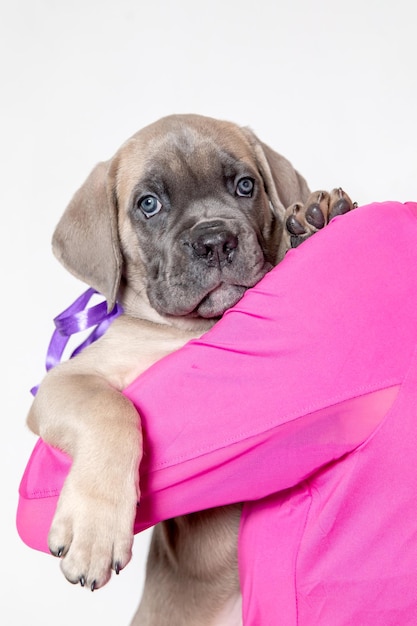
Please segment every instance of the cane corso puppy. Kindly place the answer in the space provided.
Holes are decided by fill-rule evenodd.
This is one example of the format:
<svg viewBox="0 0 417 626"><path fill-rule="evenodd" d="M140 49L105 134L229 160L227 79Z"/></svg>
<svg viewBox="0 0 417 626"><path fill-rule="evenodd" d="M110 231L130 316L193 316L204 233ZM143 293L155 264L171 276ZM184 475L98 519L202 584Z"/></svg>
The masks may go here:
<svg viewBox="0 0 417 626"><path fill-rule="evenodd" d="M51 444L71 454L74 463L62 491L49 536L50 551L59 557L67 580L96 589L108 582L112 569L118 573L130 560L133 537L132 530L140 493L139 467L142 454L140 416L121 391L150 365L208 329L282 258L287 251L324 226L332 216L352 209L352 203L342 189L311 194L305 181L288 161L259 140L251 130L230 123L196 115L173 115L157 121L132 136L109 161L98 164L72 199L53 235L54 252L67 269L104 295L111 310L117 299L123 306L124 315L115 320L105 335L77 356L50 371L42 382L27 419L31 429ZM237 571L237 540L240 506L233 505L164 522L154 528L144 594L133 623L143 626L189 626L239 623L239 585Z"/></svg>

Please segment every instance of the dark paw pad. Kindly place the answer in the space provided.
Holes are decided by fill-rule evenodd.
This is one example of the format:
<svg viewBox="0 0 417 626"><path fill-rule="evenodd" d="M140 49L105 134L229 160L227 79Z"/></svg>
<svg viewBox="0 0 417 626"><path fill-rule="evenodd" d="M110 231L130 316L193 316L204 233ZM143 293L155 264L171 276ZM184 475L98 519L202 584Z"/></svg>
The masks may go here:
<svg viewBox="0 0 417 626"><path fill-rule="evenodd" d="M319 203L314 203L308 207L305 214L306 216L306 221L311 225L317 229L321 229L325 226L326 220L325 222L325 217L320 207Z"/></svg>
<svg viewBox="0 0 417 626"><path fill-rule="evenodd" d="M334 217L345 214L357 206L341 188L335 188L329 193L325 191L319 191L312 193L304 204L296 203L287 208L284 220L284 230L281 244L280 255L281 259L286 250L297 247L312 235L326 226Z"/></svg>

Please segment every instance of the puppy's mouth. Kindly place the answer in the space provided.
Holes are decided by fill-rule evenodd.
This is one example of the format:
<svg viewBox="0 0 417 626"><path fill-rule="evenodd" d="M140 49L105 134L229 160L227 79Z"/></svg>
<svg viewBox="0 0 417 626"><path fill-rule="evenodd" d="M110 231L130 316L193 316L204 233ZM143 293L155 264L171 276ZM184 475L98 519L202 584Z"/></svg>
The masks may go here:
<svg viewBox="0 0 417 626"><path fill-rule="evenodd" d="M237 285L227 285L224 283L220 283L217 287L210 292L202 299L198 305L188 316L211 319L209 318L217 318L223 315L226 310L232 307L241 299L248 287Z"/></svg>
<svg viewBox="0 0 417 626"><path fill-rule="evenodd" d="M200 317L206 319L212 319L221 317L227 311L237 304L246 291L258 283L273 267L270 263L266 262L255 280L246 285L237 285L221 282L204 296L200 301L195 308L188 312L184 311L181 316L188 317Z"/></svg>
<svg viewBox="0 0 417 626"><path fill-rule="evenodd" d="M238 302L247 290L255 285L272 269L273 265L267 259L257 257L245 260L246 265L242 263L239 267L210 268L197 272L193 264L190 271L172 275L166 274L158 281L149 283L147 293L150 304L159 314L166 318L211 319L215 321Z"/></svg>

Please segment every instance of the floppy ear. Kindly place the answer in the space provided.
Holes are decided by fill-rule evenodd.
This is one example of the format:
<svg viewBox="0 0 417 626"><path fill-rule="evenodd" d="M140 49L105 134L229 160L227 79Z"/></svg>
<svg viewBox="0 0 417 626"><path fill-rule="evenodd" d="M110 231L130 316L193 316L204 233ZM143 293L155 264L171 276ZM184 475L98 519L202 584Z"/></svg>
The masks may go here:
<svg viewBox="0 0 417 626"><path fill-rule="evenodd" d="M117 223L117 211L110 172L111 161L97 164L83 185L75 194L56 227L52 240L53 252L66 269L104 295L106 298L109 312L114 306L122 273L122 256L120 250Z"/></svg>
<svg viewBox="0 0 417 626"><path fill-rule="evenodd" d="M285 209L295 202L304 202L307 198L310 192L307 184L304 178L298 173L287 159L273 150L268 146L259 140L253 132L249 129L245 128L244 130L253 148L256 161L260 172L264 181L267 193L278 217L282 222L284 215Z"/></svg>

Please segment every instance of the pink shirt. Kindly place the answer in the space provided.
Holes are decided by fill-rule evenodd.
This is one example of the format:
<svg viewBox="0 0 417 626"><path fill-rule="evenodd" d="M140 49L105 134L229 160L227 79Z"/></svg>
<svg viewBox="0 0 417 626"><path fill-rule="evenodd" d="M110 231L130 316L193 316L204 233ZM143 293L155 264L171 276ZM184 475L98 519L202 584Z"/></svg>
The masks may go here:
<svg viewBox="0 0 417 626"><path fill-rule="evenodd" d="M328 227L288 255L207 334L155 365L124 391L139 409L144 424L146 455L141 467L142 500L136 524L137 531L173 516L236 501L245 501L240 531L239 556L245 626L352 626L416 626L417 618L417 203L372 204L334 220ZM38 442L21 483L17 527L23 540L36 549L47 550L46 538L59 492L70 464L63 454Z"/></svg>

